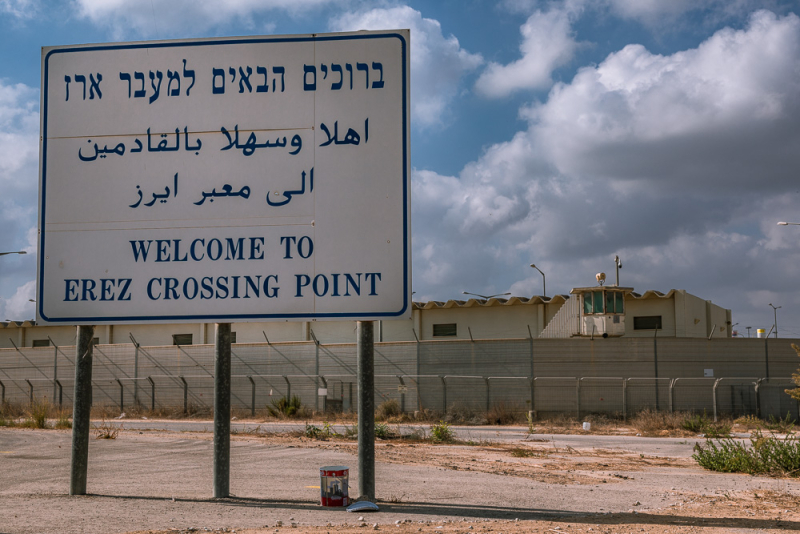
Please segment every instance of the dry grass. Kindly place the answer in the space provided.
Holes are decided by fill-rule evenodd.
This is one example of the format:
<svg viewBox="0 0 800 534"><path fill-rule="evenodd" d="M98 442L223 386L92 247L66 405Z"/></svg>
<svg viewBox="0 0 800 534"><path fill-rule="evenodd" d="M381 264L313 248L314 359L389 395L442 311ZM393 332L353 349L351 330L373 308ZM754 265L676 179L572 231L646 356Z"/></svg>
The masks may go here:
<svg viewBox="0 0 800 534"><path fill-rule="evenodd" d="M519 405L502 402L500 402L490 407L486 417L490 425L491 424L507 425L514 424L520 424L526 421L527 410Z"/></svg>
<svg viewBox="0 0 800 534"><path fill-rule="evenodd" d="M661 436L665 431L671 434L676 433L683 435L686 431L684 428L684 424L690 414L683 412L668 412L648 410L644 410L639 412L629 419L628 424L644 436Z"/></svg>
<svg viewBox="0 0 800 534"><path fill-rule="evenodd" d="M117 425L112 425L103 420L101 424L95 426L94 429L95 435L95 439L116 439L119 433L122 429L122 425L116 426Z"/></svg>

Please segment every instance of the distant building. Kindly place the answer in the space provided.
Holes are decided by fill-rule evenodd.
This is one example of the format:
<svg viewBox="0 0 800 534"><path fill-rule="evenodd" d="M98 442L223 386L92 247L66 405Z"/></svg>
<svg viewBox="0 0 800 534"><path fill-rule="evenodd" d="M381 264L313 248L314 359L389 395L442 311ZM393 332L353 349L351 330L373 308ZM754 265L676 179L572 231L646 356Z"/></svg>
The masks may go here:
<svg viewBox="0 0 800 534"><path fill-rule="evenodd" d="M681 290L671 290L666 293L651 290L639 295L629 287L599 286L575 288L567 295L500 298L418 302L413 302L412 320L385 320L376 322L376 340L385 342L425 340L595 337L671 337L688 338L731 337L731 311ZM234 343L317 341L323 343L355 343L355 321L321 321L317 322L265 322L233 323ZM138 343L145 346L197 344L214 343L214 323L180 324L127 324L98 326L95 331L97 344ZM76 327L60 325L39 325L32 321L0 322L0 348L47 346L53 344L67 346L75 344Z"/></svg>

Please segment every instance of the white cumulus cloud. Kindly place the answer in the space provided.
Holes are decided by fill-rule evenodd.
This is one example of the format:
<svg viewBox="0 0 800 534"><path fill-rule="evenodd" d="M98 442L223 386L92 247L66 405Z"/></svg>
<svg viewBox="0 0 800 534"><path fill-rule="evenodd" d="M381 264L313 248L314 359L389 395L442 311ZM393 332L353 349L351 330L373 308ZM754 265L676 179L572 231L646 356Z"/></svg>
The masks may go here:
<svg viewBox="0 0 800 534"><path fill-rule="evenodd" d="M476 82L475 87L483 95L494 98L503 97L520 90L548 88L552 83L551 75L555 69L566 64L573 58L575 51L579 46L574 37L569 14L566 10L554 9L546 12L537 11L529 17L520 29L522 40L520 46L521 58L506 65L491 62Z"/></svg>
<svg viewBox="0 0 800 534"><path fill-rule="evenodd" d="M457 95L461 81L464 76L477 68L483 61L479 54L473 54L463 49L455 35L444 36L439 22L422 16L420 12L406 6L384 9L378 9L341 15L331 22L331 28L336 31L348 31L410 28L411 32L411 97L412 119L415 124L423 127L437 125L443 122L448 106Z"/></svg>

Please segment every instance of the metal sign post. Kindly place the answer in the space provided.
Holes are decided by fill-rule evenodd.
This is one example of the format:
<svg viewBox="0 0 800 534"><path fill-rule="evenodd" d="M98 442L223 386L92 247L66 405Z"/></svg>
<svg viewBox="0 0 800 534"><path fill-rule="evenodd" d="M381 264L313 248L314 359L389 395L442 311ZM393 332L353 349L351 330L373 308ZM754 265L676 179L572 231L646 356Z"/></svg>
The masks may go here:
<svg viewBox="0 0 800 534"><path fill-rule="evenodd" d="M374 374L374 321L358 321L357 326L357 362L358 398L357 402L358 412L358 480L360 499L375 501L375 455L374 451L375 433Z"/></svg>
<svg viewBox="0 0 800 534"><path fill-rule="evenodd" d="M78 326L76 352L73 414L72 443L70 486L70 495L86 495L87 486L89 437L91 424L90 419L90 414L92 402L92 370L94 326L82 326Z"/></svg>
<svg viewBox="0 0 800 534"><path fill-rule="evenodd" d="M216 325L215 346L214 406L214 430L213 485L213 497L218 498L228 497L230 493L230 442L231 394L231 323L220 323Z"/></svg>

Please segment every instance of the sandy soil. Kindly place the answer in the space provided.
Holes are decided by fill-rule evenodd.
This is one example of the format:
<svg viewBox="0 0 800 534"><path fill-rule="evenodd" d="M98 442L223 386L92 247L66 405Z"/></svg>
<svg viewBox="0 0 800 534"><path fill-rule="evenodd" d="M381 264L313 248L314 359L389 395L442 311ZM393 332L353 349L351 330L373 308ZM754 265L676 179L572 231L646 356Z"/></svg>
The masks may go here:
<svg viewBox="0 0 800 534"><path fill-rule="evenodd" d="M679 533L780 532L800 530L800 485L793 481L793 493L770 490L720 491L710 495L682 491L670 492L676 501L662 508L638 512L635 503L630 511L623 513L590 514L576 522L484 519L462 520L403 520L382 524L369 514L362 514L347 522L314 526L301 524L291 519L256 529L209 529L205 532L236 532L240 534L293 533L358 533L367 530L383 530L399 533L545 533L549 532L638 533ZM657 468L696 468L695 461L684 458L668 458L621 451L556 447L546 438L512 444L486 443L476 445L412 443L386 441L376 442L376 462L425 466L457 471L471 471L503 476L528 478L546 484L570 485L591 484L619 484L634 480L630 472L642 472ZM337 439L320 440L284 435L269 437L270 441L277 439L285 446L320 449L357 454L357 443ZM139 531L134 534L155 534L204 532L196 528L187 530ZM407 495L395 495L388 502L401 505Z"/></svg>
<svg viewBox="0 0 800 534"><path fill-rule="evenodd" d="M283 481L292 480L296 493L270 492L262 486L231 486L237 494L257 496L208 499L211 433L122 430L116 440L92 440L90 458L90 496L75 499L64 495L64 483L68 478L70 431L0 430L0 533L61 532L120 532L156 534L197 532L278 533L351 533L375 530L402 533L546 533L550 532L635 533L707 533L800 531L800 482L796 480L714 473L702 470L689 458L638 452L634 450L558 446L550 439L531 436L517 441L444 444L390 440L376 442L376 461L382 489L389 474L398 481L394 489L379 491L380 512L371 514L325 513L314 500L314 466L344 460L355 466L357 443L343 439L313 440L291 434L248 432L232 436L233 479L262 477L264 457L280 462L284 471L274 473ZM475 482L488 487L485 499L458 497L461 486ZM431 497L451 486L454 494L438 506ZM513 500L519 492L530 492L533 500ZM424 476L429 493L418 490ZM310 473L294 480L298 468Z"/></svg>

